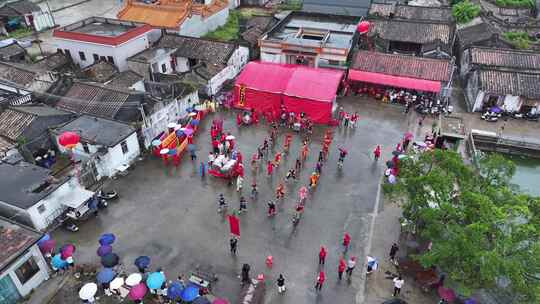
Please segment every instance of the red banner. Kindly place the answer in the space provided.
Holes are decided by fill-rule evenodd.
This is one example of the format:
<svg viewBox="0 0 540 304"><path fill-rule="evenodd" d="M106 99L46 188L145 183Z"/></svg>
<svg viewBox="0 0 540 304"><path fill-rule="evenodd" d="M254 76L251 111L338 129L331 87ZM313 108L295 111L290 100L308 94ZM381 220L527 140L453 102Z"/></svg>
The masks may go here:
<svg viewBox="0 0 540 304"><path fill-rule="evenodd" d="M240 235L239 218L233 215L228 215L228 217L230 228L230 233L239 237Z"/></svg>

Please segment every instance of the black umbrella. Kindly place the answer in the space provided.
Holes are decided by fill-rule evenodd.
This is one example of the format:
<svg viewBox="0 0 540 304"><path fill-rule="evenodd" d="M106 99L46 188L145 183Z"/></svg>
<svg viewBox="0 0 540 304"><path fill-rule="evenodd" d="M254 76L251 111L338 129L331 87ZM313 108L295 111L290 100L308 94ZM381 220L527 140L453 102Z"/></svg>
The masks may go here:
<svg viewBox="0 0 540 304"><path fill-rule="evenodd" d="M388 168L393 168L394 167L394 163L391 161L387 161L386 164Z"/></svg>
<svg viewBox="0 0 540 304"><path fill-rule="evenodd" d="M101 257L101 262L104 267L106 267L110 268L115 266L118 265L119 261L119 257L117 254L113 253L109 253Z"/></svg>
<svg viewBox="0 0 540 304"><path fill-rule="evenodd" d="M397 156L401 154L401 152L400 152L396 150L397 151L393 151L392 154L392 155Z"/></svg>
<svg viewBox="0 0 540 304"><path fill-rule="evenodd" d="M193 299L192 304L211 304L211 303L207 298L203 296L201 296L197 297L194 301Z"/></svg>

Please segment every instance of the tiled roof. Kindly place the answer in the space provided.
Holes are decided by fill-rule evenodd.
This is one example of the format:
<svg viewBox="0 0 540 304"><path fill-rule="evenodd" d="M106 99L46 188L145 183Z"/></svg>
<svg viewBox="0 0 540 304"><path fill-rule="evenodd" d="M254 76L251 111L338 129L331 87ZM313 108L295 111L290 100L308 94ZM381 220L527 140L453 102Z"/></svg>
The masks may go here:
<svg viewBox="0 0 540 304"><path fill-rule="evenodd" d="M120 88L124 89L128 89L129 88L136 83L144 79L144 77L131 70L126 70L128 71L121 72L118 74L111 80L105 84L107 86Z"/></svg>
<svg viewBox="0 0 540 304"><path fill-rule="evenodd" d="M129 1L126 5L124 9L117 14L117 17L122 20L141 22L149 24L156 27L175 28L179 27L188 15L189 11L189 5L188 1L171 5L167 7L158 5L146 5L142 3L138 3Z"/></svg>
<svg viewBox="0 0 540 304"><path fill-rule="evenodd" d="M370 30L370 36L378 35L383 39L391 41L397 41L424 44L439 40L445 44L451 44L453 36L453 29L451 25L447 23L421 22L410 20L372 20L372 26Z"/></svg>
<svg viewBox="0 0 540 304"><path fill-rule="evenodd" d="M82 115L77 118L54 130L55 134L60 134L64 132L78 130L82 139L91 143L94 143L109 147L113 147L120 142L136 131L133 127L128 124L112 120L89 116L90 115Z"/></svg>
<svg viewBox="0 0 540 304"><path fill-rule="evenodd" d="M0 137L0 155L1 155L9 150L15 146L15 145L13 142L6 139L1 136Z"/></svg>
<svg viewBox="0 0 540 304"><path fill-rule="evenodd" d="M259 38L272 26L277 23L277 19L271 16L256 16L246 21L246 30L241 33L242 38L247 42L254 46L257 44Z"/></svg>
<svg viewBox="0 0 540 304"><path fill-rule="evenodd" d="M196 59L204 61L208 63L213 63L226 64L234 51L237 47L237 45L233 43L223 42L212 40L169 34L165 34L158 43L157 47L172 48L177 48L176 54L178 57L182 57Z"/></svg>
<svg viewBox="0 0 540 304"><path fill-rule="evenodd" d="M338 15L355 16L365 16L368 10L371 1L367 0L303 0L302 11L309 12L317 13Z"/></svg>
<svg viewBox="0 0 540 304"><path fill-rule="evenodd" d="M459 44L461 48L465 48L467 46L473 45L479 42L488 40L492 38L495 32L488 23L482 23L474 25L458 29L456 34L458 38Z"/></svg>
<svg viewBox="0 0 540 304"><path fill-rule="evenodd" d="M64 54L59 52L58 52L44 58L40 60L35 63L34 64L35 67L46 71L55 71L70 63L71 63L71 58Z"/></svg>
<svg viewBox="0 0 540 304"><path fill-rule="evenodd" d="M21 86L26 87L31 85L35 77L35 73L15 66L14 65L0 62L0 79L6 80Z"/></svg>
<svg viewBox="0 0 540 304"><path fill-rule="evenodd" d="M9 60L10 57L25 53L25 49L18 44L17 42L14 42L10 44L2 47L0 47L0 59L3 60Z"/></svg>
<svg viewBox="0 0 540 304"><path fill-rule="evenodd" d="M15 142L24 131L38 116L10 109L5 109L0 115L0 135L5 137Z"/></svg>
<svg viewBox="0 0 540 304"><path fill-rule="evenodd" d="M0 217L0 270L2 270L17 258L19 255L37 242L41 236L41 234L28 228L19 225Z"/></svg>
<svg viewBox="0 0 540 304"><path fill-rule="evenodd" d="M83 77L93 82L103 83L113 78L117 73L118 75L118 70L115 65L104 61L100 61L87 67L82 70Z"/></svg>
<svg viewBox="0 0 540 304"><path fill-rule="evenodd" d="M381 16L382 17L389 17L392 12L394 14L393 18L398 18L414 20L426 20L452 22L451 7L428 7L405 5L396 5L384 3L372 3L370 8L369 15Z"/></svg>
<svg viewBox="0 0 540 304"><path fill-rule="evenodd" d="M41 11L40 7L36 4L32 3L31 1L25 0L18 1L2 1L4 2L0 7L0 16L7 16L11 17L16 16L22 16L26 14L30 14L33 12L37 12Z"/></svg>
<svg viewBox="0 0 540 304"><path fill-rule="evenodd" d="M477 48L470 48L471 63L493 67L515 68L517 69L540 70L540 54L536 52L531 52L508 49Z"/></svg>
<svg viewBox="0 0 540 304"><path fill-rule="evenodd" d="M362 51L358 51L351 66L351 69L384 74L422 79L448 82L451 72L451 67L449 60L432 59L403 55L388 54L376 52Z"/></svg>
<svg viewBox="0 0 540 304"><path fill-rule="evenodd" d="M514 71L509 71L485 69L481 69L479 72L480 89L489 93L504 95L522 96L531 99L540 99L540 73L522 73Z"/></svg>
<svg viewBox="0 0 540 304"><path fill-rule="evenodd" d="M75 82L59 101L56 105L58 108L77 113L82 113L109 118L114 118L117 113L127 100L129 96L129 93L118 90L112 88L108 88L94 84Z"/></svg>

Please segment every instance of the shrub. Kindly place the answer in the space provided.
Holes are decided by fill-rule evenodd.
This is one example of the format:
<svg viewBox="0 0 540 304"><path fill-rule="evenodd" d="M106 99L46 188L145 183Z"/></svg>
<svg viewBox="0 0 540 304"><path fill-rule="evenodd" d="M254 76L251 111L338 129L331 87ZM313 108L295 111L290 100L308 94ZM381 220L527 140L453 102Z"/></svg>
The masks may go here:
<svg viewBox="0 0 540 304"><path fill-rule="evenodd" d="M452 7L452 14L455 19L457 23L466 23L470 21L474 18L479 15L480 11L481 10L479 5L475 4L472 3L467 0L462 1L456 4Z"/></svg>
<svg viewBox="0 0 540 304"><path fill-rule="evenodd" d="M519 49L525 49L529 48L530 42L536 42L535 40L530 38L527 32L519 31L515 32L507 32L503 33L503 37L507 40L515 47Z"/></svg>

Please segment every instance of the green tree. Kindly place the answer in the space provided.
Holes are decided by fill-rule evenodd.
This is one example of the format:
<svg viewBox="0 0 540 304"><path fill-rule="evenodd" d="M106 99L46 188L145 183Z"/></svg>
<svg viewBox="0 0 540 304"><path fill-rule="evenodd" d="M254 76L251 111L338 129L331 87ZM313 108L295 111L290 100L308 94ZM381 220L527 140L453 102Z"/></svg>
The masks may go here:
<svg viewBox="0 0 540 304"><path fill-rule="evenodd" d="M479 172L464 163L459 154L451 151L435 150L404 160L400 165L400 173L398 181L395 185L384 185L385 192L392 196L404 196L403 214L406 219L415 225L418 237L432 242L431 250L413 257L426 267L436 265L445 271L452 280L467 289L495 287L498 281L508 281L512 289L518 294L522 294L525 301L540 301L540 241L540 199L518 193L511 188L509 182L515 171L515 165L499 155L488 155L481 160Z"/></svg>
<svg viewBox="0 0 540 304"><path fill-rule="evenodd" d="M464 0L452 6L452 15L457 23L466 23L470 21L474 18L478 16L481 10L480 5L472 3L467 0Z"/></svg>

